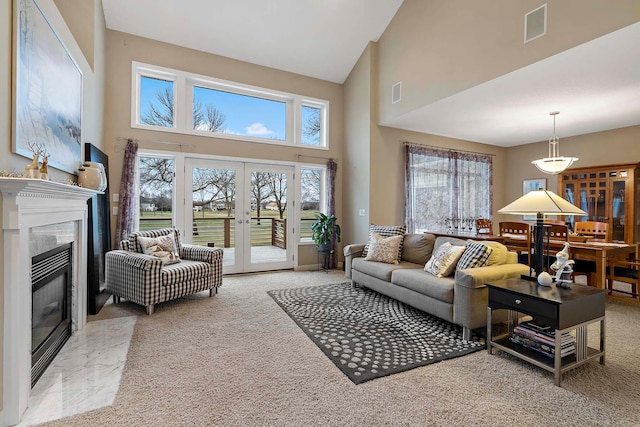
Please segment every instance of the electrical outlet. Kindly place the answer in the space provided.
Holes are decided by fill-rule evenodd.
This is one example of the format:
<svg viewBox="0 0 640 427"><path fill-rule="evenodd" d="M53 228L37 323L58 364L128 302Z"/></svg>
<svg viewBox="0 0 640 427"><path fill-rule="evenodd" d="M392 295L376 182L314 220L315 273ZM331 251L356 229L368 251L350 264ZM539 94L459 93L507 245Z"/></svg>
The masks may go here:
<svg viewBox="0 0 640 427"><path fill-rule="evenodd" d="M119 195L118 193L114 193L112 196L113 203L114 202L119 202Z"/></svg>
<svg viewBox="0 0 640 427"><path fill-rule="evenodd" d="M359 212L359 216L364 217L365 215L365 209L360 209Z"/></svg>
<svg viewBox="0 0 640 427"><path fill-rule="evenodd" d="M118 214L118 207L114 207L113 206L112 211L113 216L117 216Z"/></svg>

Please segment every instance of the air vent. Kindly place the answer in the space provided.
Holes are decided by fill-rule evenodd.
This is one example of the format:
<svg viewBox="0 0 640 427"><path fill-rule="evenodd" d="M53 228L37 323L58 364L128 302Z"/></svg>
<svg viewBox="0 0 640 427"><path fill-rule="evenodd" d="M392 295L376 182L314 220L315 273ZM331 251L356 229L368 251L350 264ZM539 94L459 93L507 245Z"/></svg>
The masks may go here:
<svg viewBox="0 0 640 427"><path fill-rule="evenodd" d="M394 104L400 101L401 99L401 87L402 83L398 82L392 86L392 104Z"/></svg>
<svg viewBox="0 0 640 427"><path fill-rule="evenodd" d="M547 12L547 4L545 4L530 12L525 15L524 36L524 42L526 43L543 36L546 34Z"/></svg>

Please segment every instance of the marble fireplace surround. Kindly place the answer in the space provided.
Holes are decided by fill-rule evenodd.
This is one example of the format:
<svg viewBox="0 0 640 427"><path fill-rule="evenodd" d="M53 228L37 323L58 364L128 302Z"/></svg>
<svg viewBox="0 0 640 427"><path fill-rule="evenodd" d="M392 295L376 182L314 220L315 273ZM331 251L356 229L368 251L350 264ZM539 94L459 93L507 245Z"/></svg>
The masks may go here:
<svg viewBox="0 0 640 427"><path fill-rule="evenodd" d="M27 407L31 388L31 261L30 240L32 228L70 222L74 223L72 271L72 333L83 328L86 323L87 310L86 283L87 249L87 199L99 193L93 190L44 180L20 178L0 178L0 191L2 195L2 231L1 235L3 272L0 278L0 289L4 290L2 349L2 408L0 412L0 426L18 424Z"/></svg>

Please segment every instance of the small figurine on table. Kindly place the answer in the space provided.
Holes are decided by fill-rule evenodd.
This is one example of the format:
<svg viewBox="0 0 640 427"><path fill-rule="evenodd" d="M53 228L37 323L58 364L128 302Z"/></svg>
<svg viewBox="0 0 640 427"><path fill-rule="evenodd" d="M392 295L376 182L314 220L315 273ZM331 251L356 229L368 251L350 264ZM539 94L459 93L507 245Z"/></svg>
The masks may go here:
<svg viewBox="0 0 640 427"><path fill-rule="evenodd" d="M556 273L555 278L556 286L564 288L570 288L570 284L572 283L571 276L573 272L573 268L574 260L569 260L569 244L568 242L564 244L564 246L562 250L556 253L556 261L551 265L551 269L557 272Z"/></svg>

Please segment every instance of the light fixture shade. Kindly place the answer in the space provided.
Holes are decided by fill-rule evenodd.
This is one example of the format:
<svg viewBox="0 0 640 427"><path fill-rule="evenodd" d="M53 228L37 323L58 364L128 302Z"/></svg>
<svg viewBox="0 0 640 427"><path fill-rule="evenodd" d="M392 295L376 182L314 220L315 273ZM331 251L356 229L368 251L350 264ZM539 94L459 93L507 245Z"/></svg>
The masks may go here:
<svg viewBox="0 0 640 427"><path fill-rule="evenodd" d="M522 215L535 215L539 214L558 215L587 215L586 212L549 190L544 190L540 189L529 192L498 211L498 213Z"/></svg>
<svg viewBox="0 0 640 427"><path fill-rule="evenodd" d="M562 172L566 169L570 167L579 158L573 157L556 157L544 158L532 161L532 162L538 169L544 173L556 175Z"/></svg>

